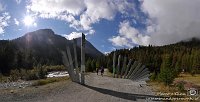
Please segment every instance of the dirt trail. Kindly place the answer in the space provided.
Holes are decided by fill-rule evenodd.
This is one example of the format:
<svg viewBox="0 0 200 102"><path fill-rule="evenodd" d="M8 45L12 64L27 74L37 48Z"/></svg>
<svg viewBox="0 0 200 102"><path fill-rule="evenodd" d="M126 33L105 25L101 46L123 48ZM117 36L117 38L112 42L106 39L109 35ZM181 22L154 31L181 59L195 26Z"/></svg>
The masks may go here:
<svg viewBox="0 0 200 102"><path fill-rule="evenodd" d="M0 94L0 102L52 102L132 102L130 101L146 102L148 102L144 100L148 97L154 97L153 93L149 87L145 85L145 82L134 82L130 80L113 78L105 76L103 77L94 73L90 73L90 74L85 76L86 80L86 85L82 85L75 83L68 81L70 82L61 83L61 85L58 85L54 87L48 86L48 88L44 86L39 87L36 89L41 91L32 91L24 93L23 92L6 94Z"/></svg>

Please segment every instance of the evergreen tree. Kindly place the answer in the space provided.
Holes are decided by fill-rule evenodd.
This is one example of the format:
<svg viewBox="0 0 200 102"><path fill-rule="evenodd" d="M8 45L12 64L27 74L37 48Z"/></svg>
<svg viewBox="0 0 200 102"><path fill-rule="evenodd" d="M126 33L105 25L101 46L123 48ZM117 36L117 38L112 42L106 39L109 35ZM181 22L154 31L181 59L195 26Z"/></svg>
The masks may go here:
<svg viewBox="0 0 200 102"><path fill-rule="evenodd" d="M92 64L91 66L92 62L91 59L88 59L86 63L86 71L91 72L93 71L92 66Z"/></svg>
<svg viewBox="0 0 200 102"><path fill-rule="evenodd" d="M43 67L39 64L37 67L38 71L38 75L39 79L43 79L46 78L47 72L48 71L45 71Z"/></svg>
<svg viewBox="0 0 200 102"><path fill-rule="evenodd" d="M8 41L6 41L2 40L1 42L0 40L0 72L2 72L2 74L9 74L10 71L15 64L14 65L15 53L14 50L15 52L15 47L12 42Z"/></svg>
<svg viewBox="0 0 200 102"><path fill-rule="evenodd" d="M100 63L97 59L96 64L96 68L100 68Z"/></svg>
<svg viewBox="0 0 200 102"><path fill-rule="evenodd" d="M161 70L158 76L159 80L163 82L164 82L165 85L170 85L173 81L176 75L176 74L175 70L171 67L171 55L165 55L163 59L163 61L161 65Z"/></svg>
<svg viewBox="0 0 200 102"><path fill-rule="evenodd" d="M92 71L96 70L96 61L93 59L91 63L92 69Z"/></svg>

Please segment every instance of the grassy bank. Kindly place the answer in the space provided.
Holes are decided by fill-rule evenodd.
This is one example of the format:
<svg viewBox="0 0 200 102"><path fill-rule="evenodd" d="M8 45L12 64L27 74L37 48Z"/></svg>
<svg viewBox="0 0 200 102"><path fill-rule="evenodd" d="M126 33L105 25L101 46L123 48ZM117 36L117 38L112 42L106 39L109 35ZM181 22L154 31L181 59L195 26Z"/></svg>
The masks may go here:
<svg viewBox="0 0 200 102"><path fill-rule="evenodd" d="M150 87L152 88L156 95L161 96L163 96L159 94L164 93L172 93L187 94L185 95L163 95L166 97L181 97L185 98L190 97L186 95L188 95L188 89L191 88L197 88L195 89L200 90L200 74L197 74L193 76L191 74L185 73L184 74L180 74L173 82L173 83L168 86L164 85L164 83L157 81L153 81L151 80L147 82ZM200 98L196 101L193 102L199 102ZM182 102L189 102L187 101L179 101ZM200 96L196 96L199 97L200 97Z"/></svg>
<svg viewBox="0 0 200 102"><path fill-rule="evenodd" d="M148 82L148 83L151 87L152 85L154 90L155 88L155 91L167 91L165 92L170 91L178 91L174 89L177 88L175 86L176 82L184 81L184 82L193 84L195 86L199 86L200 88L200 74L197 74L193 76L190 74L186 74L188 73L184 74L181 74L176 78L175 79L173 83L174 84L172 84L169 86L165 86L162 82L156 81L151 81L153 80L149 81Z"/></svg>
<svg viewBox="0 0 200 102"><path fill-rule="evenodd" d="M192 76L191 74L180 74L178 78L175 79L175 81L179 81L182 80L187 81L193 83L194 83L199 86L200 86L200 74L196 74Z"/></svg>
<svg viewBox="0 0 200 102"><path fill-rule="evenodd" d="M50 78L37 80L33 83L33 86L39 86L48 84L56 82L64 81L69 80L69 77L52 77L54 78Z"/></svg>

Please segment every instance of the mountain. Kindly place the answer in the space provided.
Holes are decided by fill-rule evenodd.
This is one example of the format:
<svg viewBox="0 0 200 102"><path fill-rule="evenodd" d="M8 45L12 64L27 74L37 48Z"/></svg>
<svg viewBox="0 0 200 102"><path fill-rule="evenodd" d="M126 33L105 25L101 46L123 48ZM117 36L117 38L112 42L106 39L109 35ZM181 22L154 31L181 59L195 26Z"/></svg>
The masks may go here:
<svg viewBox="0 0 200 102"><path fill-rule="evenodd" d="M0 55L0 61L1 61L5 60L7 55L11 55L13 60L9 62L9 67L16 67L29 68L37 64L38 63L50 65L57 65L62 64L62 56L60 52L62 51L66 51L66 49L67 45L70 49L73 57L73 41L71 40L67 40L66 38L56 34L50 29L41 29L39 30L27 33L24 36L11 40L0 41L0 45L2 45L0 49L4 49L8 47L9 49L11 48L13 49L8 51L10 51L10 53L6 53L5 51L1 50L2 51ZM85 50L86 54L86 58L90 57L93 58L104 56L101 52L96 49L90 42L86 40ZM81 41L80 38L77 38L77 54L79 62L80 60L80 56L81 50L80 45ZM5 66L6 65L0 64L0 68ZM15 64L11 65L11 62ZM13 52L15 53L11 53L11 51Z"/></svg>
<svg viewBox="0 0 200 102"><path fill-rule="evenodd" d="M13 42L17 45L20 50L31 50L36 53L37 53L45 52L46 56L51 55L55 52L60 51L64 51L66 50L66 46L69 46L71 50L72 54L73 52L73 42L72 40L68 40L65 38L59 35L57 35L50 29L41 29L36 31L28 33L21 37L13 40ZM90 42L86 40L85 51L86 54L91 57L98 57L104 55L94 47ZM77 38L77 52L80 52L81 46L81 38Z"/></svg>

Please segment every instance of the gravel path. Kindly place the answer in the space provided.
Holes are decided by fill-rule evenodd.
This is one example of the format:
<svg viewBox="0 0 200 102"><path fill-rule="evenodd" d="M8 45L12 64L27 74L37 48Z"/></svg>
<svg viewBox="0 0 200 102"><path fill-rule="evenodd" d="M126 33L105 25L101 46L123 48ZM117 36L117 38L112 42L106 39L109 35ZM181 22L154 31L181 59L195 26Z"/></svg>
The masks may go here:
<svg viewBox="0 0 200 102"><path fill-rule="evenodd" d="M31 87L23 89L13 90L11 90L15 92L8 92L10 93L3 92L6 90L0 92L0 102L130 102L134 101L143 102L148 102L144 100L148 97L154 97L153 93L149 87L145 85L145 82L135 82L125 79L121 79L113 78L105 76L103 77L99 75L99 76L94 73L90 73L89 75L86 75L86 85L81 85L70 81L64 82L59 82L42 86L36 87Z"/></svg>

